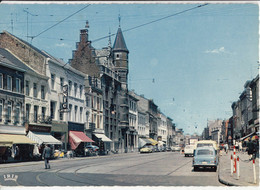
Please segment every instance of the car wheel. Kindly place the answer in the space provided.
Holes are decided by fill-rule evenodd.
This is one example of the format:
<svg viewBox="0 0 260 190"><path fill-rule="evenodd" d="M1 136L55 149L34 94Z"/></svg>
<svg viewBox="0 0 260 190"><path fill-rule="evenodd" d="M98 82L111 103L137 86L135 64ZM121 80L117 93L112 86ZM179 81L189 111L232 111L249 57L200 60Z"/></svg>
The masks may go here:
<svg viewBox="0 0 260 190"><path fill-rule="evenodd" d="M217 169L217 166L213 167L213 169L216 173Z"/></svg>
<svg viewBox="0 0 260 190"><path fill-rule="evenodd" d="M198 167L196 166L194 166L194 171L198 171Z"/></svg>

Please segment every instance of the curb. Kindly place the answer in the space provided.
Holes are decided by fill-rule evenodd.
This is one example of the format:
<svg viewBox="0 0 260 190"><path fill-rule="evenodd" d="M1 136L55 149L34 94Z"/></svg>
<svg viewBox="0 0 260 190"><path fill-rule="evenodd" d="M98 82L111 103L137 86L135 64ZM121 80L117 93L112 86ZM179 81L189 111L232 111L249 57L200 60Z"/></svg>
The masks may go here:
<svg viewBox="0 0 260 190"><path fill-rule="evenodd" d="M221 163L219 162L218 176L218 178L219 182L225 185L230 186L239 186L239 185L232 183L231 183L227 181L222 179L220 173L221 167Z"/></svg>

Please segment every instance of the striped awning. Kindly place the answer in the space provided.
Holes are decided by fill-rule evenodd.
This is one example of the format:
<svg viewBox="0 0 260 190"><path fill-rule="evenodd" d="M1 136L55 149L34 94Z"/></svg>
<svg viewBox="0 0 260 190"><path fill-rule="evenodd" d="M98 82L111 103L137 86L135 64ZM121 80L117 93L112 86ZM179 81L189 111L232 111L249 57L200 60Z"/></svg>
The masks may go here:
<svg viewBox="0 0 260 190"><path fill-rule="evenodd" d="M51 135L49 134L51 133L35 132L29 131L28 135L27 135L31 140L35 141L39 144L46 144L57 145L61 145L62 143L62 142L58 140Z"/></svg>
<svg viewBox="0 0 260 190"><path fill-rule="evenodd" d="M157 141L151 138L148 138L148 140L150 140L152 144L153 145L157 145L159 143Z"/></svg>
<svg viewBox="0 0 260 190"><path fill-rule="evenodd" d="M93 140L86 136L83 132L79 131L69 131L69 142L71 146L71 149L74 150L76 149L81 142L94 142Z"/></svg>

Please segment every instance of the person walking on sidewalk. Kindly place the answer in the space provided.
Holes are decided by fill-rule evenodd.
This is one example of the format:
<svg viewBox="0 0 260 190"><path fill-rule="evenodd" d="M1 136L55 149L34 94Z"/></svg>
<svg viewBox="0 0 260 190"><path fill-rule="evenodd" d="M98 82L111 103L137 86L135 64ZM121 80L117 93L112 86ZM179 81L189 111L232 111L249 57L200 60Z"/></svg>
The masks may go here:
<svg viewBox="0 0 260 190"><path fill-rule="evenodd" d="M256 149L255 145L251 140L250 138L249 141L247 145L248 156L249 155L250 156L250 160L256 159L255 158Z"/></svg>
<svg viewBox="0 0 260 190"><path fill-rule="evenodd" d="M45 161L45 169L50 169L50 167L49 160L51 156L51 147L50 149L49 145L46 145L43 151L43 157Z"/></svg>

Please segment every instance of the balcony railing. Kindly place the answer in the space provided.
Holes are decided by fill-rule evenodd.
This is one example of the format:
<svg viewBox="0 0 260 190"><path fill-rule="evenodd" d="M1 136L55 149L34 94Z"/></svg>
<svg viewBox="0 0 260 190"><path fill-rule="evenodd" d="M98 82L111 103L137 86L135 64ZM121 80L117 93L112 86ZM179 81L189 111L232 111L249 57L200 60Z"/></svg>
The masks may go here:
<svg viewBox="0 0 260 190"><path fill-rule="evenodd" d="M51 124L52 122L52 118L50 116L46 116L38 115L30 114L28 119L28 117L23 118L25 119L23 120L28 123L35 123L44 124L42 123L47 124Z"/></svg>

